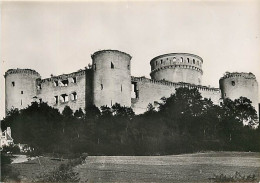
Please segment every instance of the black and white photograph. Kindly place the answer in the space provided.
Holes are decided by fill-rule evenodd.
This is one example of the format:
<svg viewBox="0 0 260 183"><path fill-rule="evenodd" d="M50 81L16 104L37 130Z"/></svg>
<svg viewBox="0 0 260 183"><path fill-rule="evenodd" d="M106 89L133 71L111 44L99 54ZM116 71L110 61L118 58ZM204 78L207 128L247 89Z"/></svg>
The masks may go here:
<svg viewBox="0 0 260 183"><path fill-rule="evenodd" d="M260 130L259 126L260 92L259 88L260 74L260 0L168 0L160 1L140 0L117 0L97 1L93 0L71 1L0 1L0 59L0 120L1 182L16 182L27 183L36 182L125 183L226 183L231 182L260 183Z"/></svg>

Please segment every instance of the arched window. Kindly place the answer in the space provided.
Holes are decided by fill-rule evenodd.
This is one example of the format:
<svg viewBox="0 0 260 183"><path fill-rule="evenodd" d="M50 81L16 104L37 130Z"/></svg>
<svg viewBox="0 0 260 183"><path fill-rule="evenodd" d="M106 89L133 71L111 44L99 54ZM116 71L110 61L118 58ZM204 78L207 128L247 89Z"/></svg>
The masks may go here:
<svg viewBox="0 0 260 183"><path fill-rule="evenodd" d="M195 64L195 60L193 58L193 64Z"/></svg>
<svg viewBox="0 0 260 183"><path fill-rule="evenodd" d="M183 57L181 57L181 61L183 64Z"/></svg>
<svg viewBox="0 0 260 183"><path fill-rule="evenodd" d="M235 86L235 81L233 81L231 82L232 86Z"/></svg>
<svg viewBox="0 0 260 183"><path fill-rule="evenodd" d="M71 94L71 100L73 101L77 100L77 94L78 93L74 92L72 93Z"/></svg>
<svg viewBox="0 0 260 183"><path fill-rule="evenodd" d="M190 58L187 58L188 64L190 60L188 59Z"/></svg>
<svg viewBox="0 0 260 183"><path fill-rule="evenodd" d="M174 62L176 62L176 58L174 56L173 61Z"/></svg>

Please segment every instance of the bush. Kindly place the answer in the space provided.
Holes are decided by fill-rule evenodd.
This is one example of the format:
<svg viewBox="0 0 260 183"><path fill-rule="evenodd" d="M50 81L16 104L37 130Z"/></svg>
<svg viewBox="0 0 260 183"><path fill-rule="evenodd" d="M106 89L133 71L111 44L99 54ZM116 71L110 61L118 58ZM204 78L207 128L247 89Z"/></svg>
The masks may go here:
<svg viewBox="0 0 260 183"><path fill-rule="evenodd" d="M214 181L215 182L244 182L244 183L248 182L253 183L253 182L257 182L256 180L256 176L254 174L246 176L244 175L242 175L238 172L236 172L233 176L221 174L219 175L215 175L213 176L215 177L210 179Z"/></svg>

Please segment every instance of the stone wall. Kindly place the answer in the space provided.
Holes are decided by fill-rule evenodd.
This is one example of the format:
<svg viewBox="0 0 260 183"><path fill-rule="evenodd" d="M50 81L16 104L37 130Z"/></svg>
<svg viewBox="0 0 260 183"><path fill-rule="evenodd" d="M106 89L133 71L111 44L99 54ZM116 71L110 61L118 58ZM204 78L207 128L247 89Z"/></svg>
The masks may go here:
<svg viewBox="0 0 260 183"><path fill-rule="evenodd" d="M229 98L233 100L238 98L242 96L246 97L252 101L252 107L253 105L258 112L258 84L255 75L251 73L231 73L227 72L219 81L222 94L222 98Z"/></svg>
<svg viewBox="0 0 260 183"><path fill-rule="evenodd" d="M98 107L105 105L110 106L115 105L113 104L118 103L124 106L131 106L131 76L130 74L131 70L130 59L131 61L131 56L123 52L115 50L104 50L96 52L92 55L93 65L92 63L93 71L93 99L94 99L93 103Z"/></svg>
<svg viewBox="0 0 260 183"><path fill-rule="evenodd" d="M138 114L145 112L149 103L154 104L152 105L156 106L158 102L161 102L160 98L165 97L170 97L171 94L175 93L175 89L180 87L197 88L204 98L211 98L214 104L219 104L219 100L221 96L220 90L217 88L210 88L205 86L191 85L193 84L183 83L176 83L165 81L158 81L142 77L132 77L132 85L136 85L132 87L132 107L134 111Z"/></svg>
<svg viewBox="0 0 260 183"><path fill-rule="evenodd" d="M202 70L202 66L203 60L199 56L191 54L183 53L173 53L169 54L161 55L152 59L150 63L151 67L151 72L150 74L152 79L157 80L165 80L173 82L182 82L194 84L201 84L201 78L203 73Z"/></svg>
<svg viewBox="0 0 260 183"><path fill-rule="evenodd" d="M38 72L35 71L30 69L9 69L5 74L5 110L6 112L12 108L16 108L21 109L26 107L31 104L32 101L33 103L33 97L36 96L36 80L41 78L39 77L41 77Z"/></svg>
<svg viewBox="0 0 260 183"><path fill-rule="evenodd" d="M80 71L68 74L58 75L60 76L55 76L41 80L37 85L37 100L40 100L48 103L48 105L52 106L58 109L62 112L65 106L67 105L74 111L80 108L85 109L86 98L86 91L91 89L86 84L86 70L80 70Z"/></svg>

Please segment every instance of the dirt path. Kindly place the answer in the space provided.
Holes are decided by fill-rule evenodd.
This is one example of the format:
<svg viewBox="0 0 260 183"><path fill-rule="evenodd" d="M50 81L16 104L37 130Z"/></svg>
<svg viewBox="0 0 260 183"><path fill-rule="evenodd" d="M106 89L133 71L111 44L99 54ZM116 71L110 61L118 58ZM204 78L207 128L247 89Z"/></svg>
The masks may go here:
<svg viewBox="0 0 260 183"><path fill-rule="evenodd" d="M236 171L243 175L255 174L260 181L260 154L258 153L219 152L211 152L209 153L203 153L179 155L167 156L89 156L85 164L77 166L75 170L79 172L81 182L211 182L208 178L213 178L214 174L219 175L222 173L226 175L234 175Z"/></svg>

